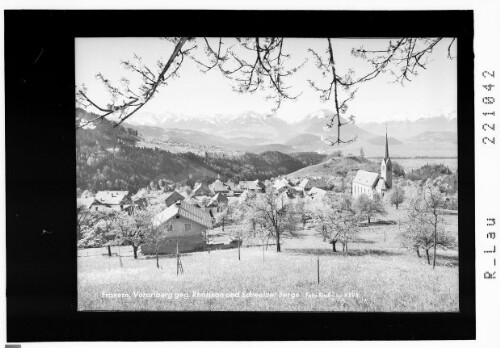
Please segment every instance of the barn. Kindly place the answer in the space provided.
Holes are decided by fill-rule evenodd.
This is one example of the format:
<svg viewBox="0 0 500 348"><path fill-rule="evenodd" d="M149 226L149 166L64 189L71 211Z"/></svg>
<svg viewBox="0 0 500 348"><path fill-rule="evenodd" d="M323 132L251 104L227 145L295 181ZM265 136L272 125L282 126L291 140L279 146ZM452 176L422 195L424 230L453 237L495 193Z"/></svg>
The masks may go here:
<svg viewBox="0 0 500 348"><path fill-rule="evenodd" d="M177 242L179 247L179 252L191 252L206 249L206 230L212 228L212 218L208 212L184 201L179 201L153 217L153 225L158 228L164 228L168 234L161 242L159 246L159 254L168 254L175 253L177 249ZM141 247L141 253L145 255L156 254L156 249L154 244L143 244Z"/></svg>

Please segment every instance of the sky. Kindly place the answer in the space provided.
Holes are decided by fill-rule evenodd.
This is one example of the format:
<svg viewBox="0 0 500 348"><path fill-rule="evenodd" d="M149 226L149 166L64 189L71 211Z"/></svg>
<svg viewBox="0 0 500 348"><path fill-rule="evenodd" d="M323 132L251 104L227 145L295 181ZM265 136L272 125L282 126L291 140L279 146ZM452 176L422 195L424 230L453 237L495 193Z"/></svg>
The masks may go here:
<svg viewBox="0 0 500 348"><path fill-rule="evenodd" d="M371 81L360 85L355 99L349 104L348 114L356 116L356 121L362 123L395 120L414 119L452 113L456 111L456 80L457 58L451 60L447 58L449 38L437 44L429 58L427 69L421 69L418 76L403 86L398 83L392 83L393 79L389 74L382 75ZM200 117L208 117L218 114L238 114L249 111L268 114L273 106L271 102L265 100L265 94L238 94L232 90L231 82L214 69L206 74L200 72L195 62L187 58L179 71L180 77L161 87L160 93L133 117L137 120L150 114L168 117L172 114ZM124 75L134 83L137 79L121 66L120 61L131 59L136 54L142 58L144 63L154 65L159 58L168 59L173 48L171 42L157 38L77 38L75 42L76 86L84 84L88 89L88 95L98 102L105 104L109 98L101 84L96 80L95 75L99 72L111 81L117 81ZM303 67L289 81L292 86L291 94L301 94L297 101L285 101L274 116L290 122L298 121L307 115L322 109L333 109L332 101L324 103L320 101L319 94L310 88L307 79L320 81L321 77L307 48L312 48L319 52L325 52L327 40L314 38L308 39L286 38L283 50L291 56L290 65L298 65L306 60ZM356 77L369 70L366 62L351 55L351 49L363 46L368 49L386 49L389 39L348 39L332 39L337 69L343 75L351 67L356 73ZM452 55L456 57L456 43L452 47ZM129 122L134 123L132 117Z"/></svg>

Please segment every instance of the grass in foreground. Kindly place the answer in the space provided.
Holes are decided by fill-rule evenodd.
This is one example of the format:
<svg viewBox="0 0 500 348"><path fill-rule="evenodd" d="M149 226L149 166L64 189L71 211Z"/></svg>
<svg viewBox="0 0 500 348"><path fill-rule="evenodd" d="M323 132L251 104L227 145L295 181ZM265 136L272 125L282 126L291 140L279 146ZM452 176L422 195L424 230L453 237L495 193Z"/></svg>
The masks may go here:
<svg viewBox="0 0 500 348"><path fill-rule="evenodd" d="M458 258L456 250L438 254L438 265L434 271L425 259L398 247L396 239L397 226L373 226L363 229L358 242L350 245L350 255L345 257L340 253L333 253L330 245L306 230L300 238L284 241L283 253L277 253L271 245L266 252L261 247L241 248L241 262L236 249L186 254L181 256L185 274L176 276L176 257L164 257L160 260L161 270L156 268L156 261L152 258L141 257L134 261L130 248L121 248L123 268L117 256L107 257L104 249L82 251L78 261L79 310L117 310L142 311L146 310L239 311L458 311ZM223 293L224 297L199 297L197 293ZM129 297L117 298L103 297L103 294L128 294ZM317 262L318 256L320 261L320 284L317 283ZM159 293L166 297L145 297L141 295Z"/></svg>

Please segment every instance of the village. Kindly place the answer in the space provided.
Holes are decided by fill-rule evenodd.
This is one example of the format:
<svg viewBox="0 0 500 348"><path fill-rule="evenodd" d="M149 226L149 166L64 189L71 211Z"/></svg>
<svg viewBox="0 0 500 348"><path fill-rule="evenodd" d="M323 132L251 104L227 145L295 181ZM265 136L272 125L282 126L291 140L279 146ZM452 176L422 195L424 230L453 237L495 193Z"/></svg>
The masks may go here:
<svg viewBox="0 0 500 348"><path fill-rule="evenodd" d="M263 286L282 291L270 283L268 277L288 277L294 272L292 288L297 294L311 293L311 284L320 284L321 291L327 293L326 285L339 287L341 282L350 282L348 274L333 276L332 272L339 267L353 268L368 261L377 267L373 274L398 271L403 267L415 277L452 277L458 269L456 192L450 189L449 178L442 175L425 180L413 181L394 174L386 136L385 154L380 163L380 172L356 169L349 184L335 173L328 177L310 176L301 178L282 176L263 181L257 180L235 182L218 178L209 183L197 182L194 187L162 184L155 188L147 187L132 195L127 191L99 191L94 195L86 190L78 200L78 248L83 269L81 274L82 308L131 309L120 298L96 303L89 291L97 286L97 292L110 291L110 285L135 288L137 267L141 269L141 277L163 279L166 283L154 283L156 287L196 292L219 286L234 290L255 291ZM458 289L454 286L441 295L423 291L416 304L424 309L439 306L445 310L455 310ZM213 309L236 310L241 304L234 297L230 302L201 297L184 296L186 304L175 307L168 304L168 308ZM347 299L349 310L358 310L367 304L358 295ZM383 301L377 305L363 297L371 310L384 310L388 304ZM317 309L331 308L332 303L322 296ZM264 304L245 301L245 309L256 310ZM284 308L284 299L279 296L271 309ZM307 301L318 296L302 296L300 308L308 308ZM140 305L159 309L166 304L148 302ZM397 279L398 286L408 286L408 277ZM438 222L435 230L428 222L433 216ZM436 305L440 295L446 297L445 305ZM105 276L113 269L123 276ZM313 278L303 286L300 277ZM401 296L412 295L414 290L406 289ZM393 274L378 280L391 281ZM104 276L97 281L95 271ZM368 291L365 285L360 286L358 290ZM394 257L400 261L392 265ZM232 280L226 285L226 276Z"/></svg>

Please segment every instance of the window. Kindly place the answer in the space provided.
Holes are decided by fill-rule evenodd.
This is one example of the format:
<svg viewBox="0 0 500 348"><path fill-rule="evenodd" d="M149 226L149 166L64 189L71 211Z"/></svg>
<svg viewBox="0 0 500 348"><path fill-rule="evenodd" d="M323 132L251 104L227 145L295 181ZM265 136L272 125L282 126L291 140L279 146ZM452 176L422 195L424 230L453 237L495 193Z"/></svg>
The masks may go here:
<svg viewBox="0 0 500 348"><path fill-rule="evenodd" d="M187 232L191 231L191 223L187 223L189 224L185 224L185 231Z"/></svg>

